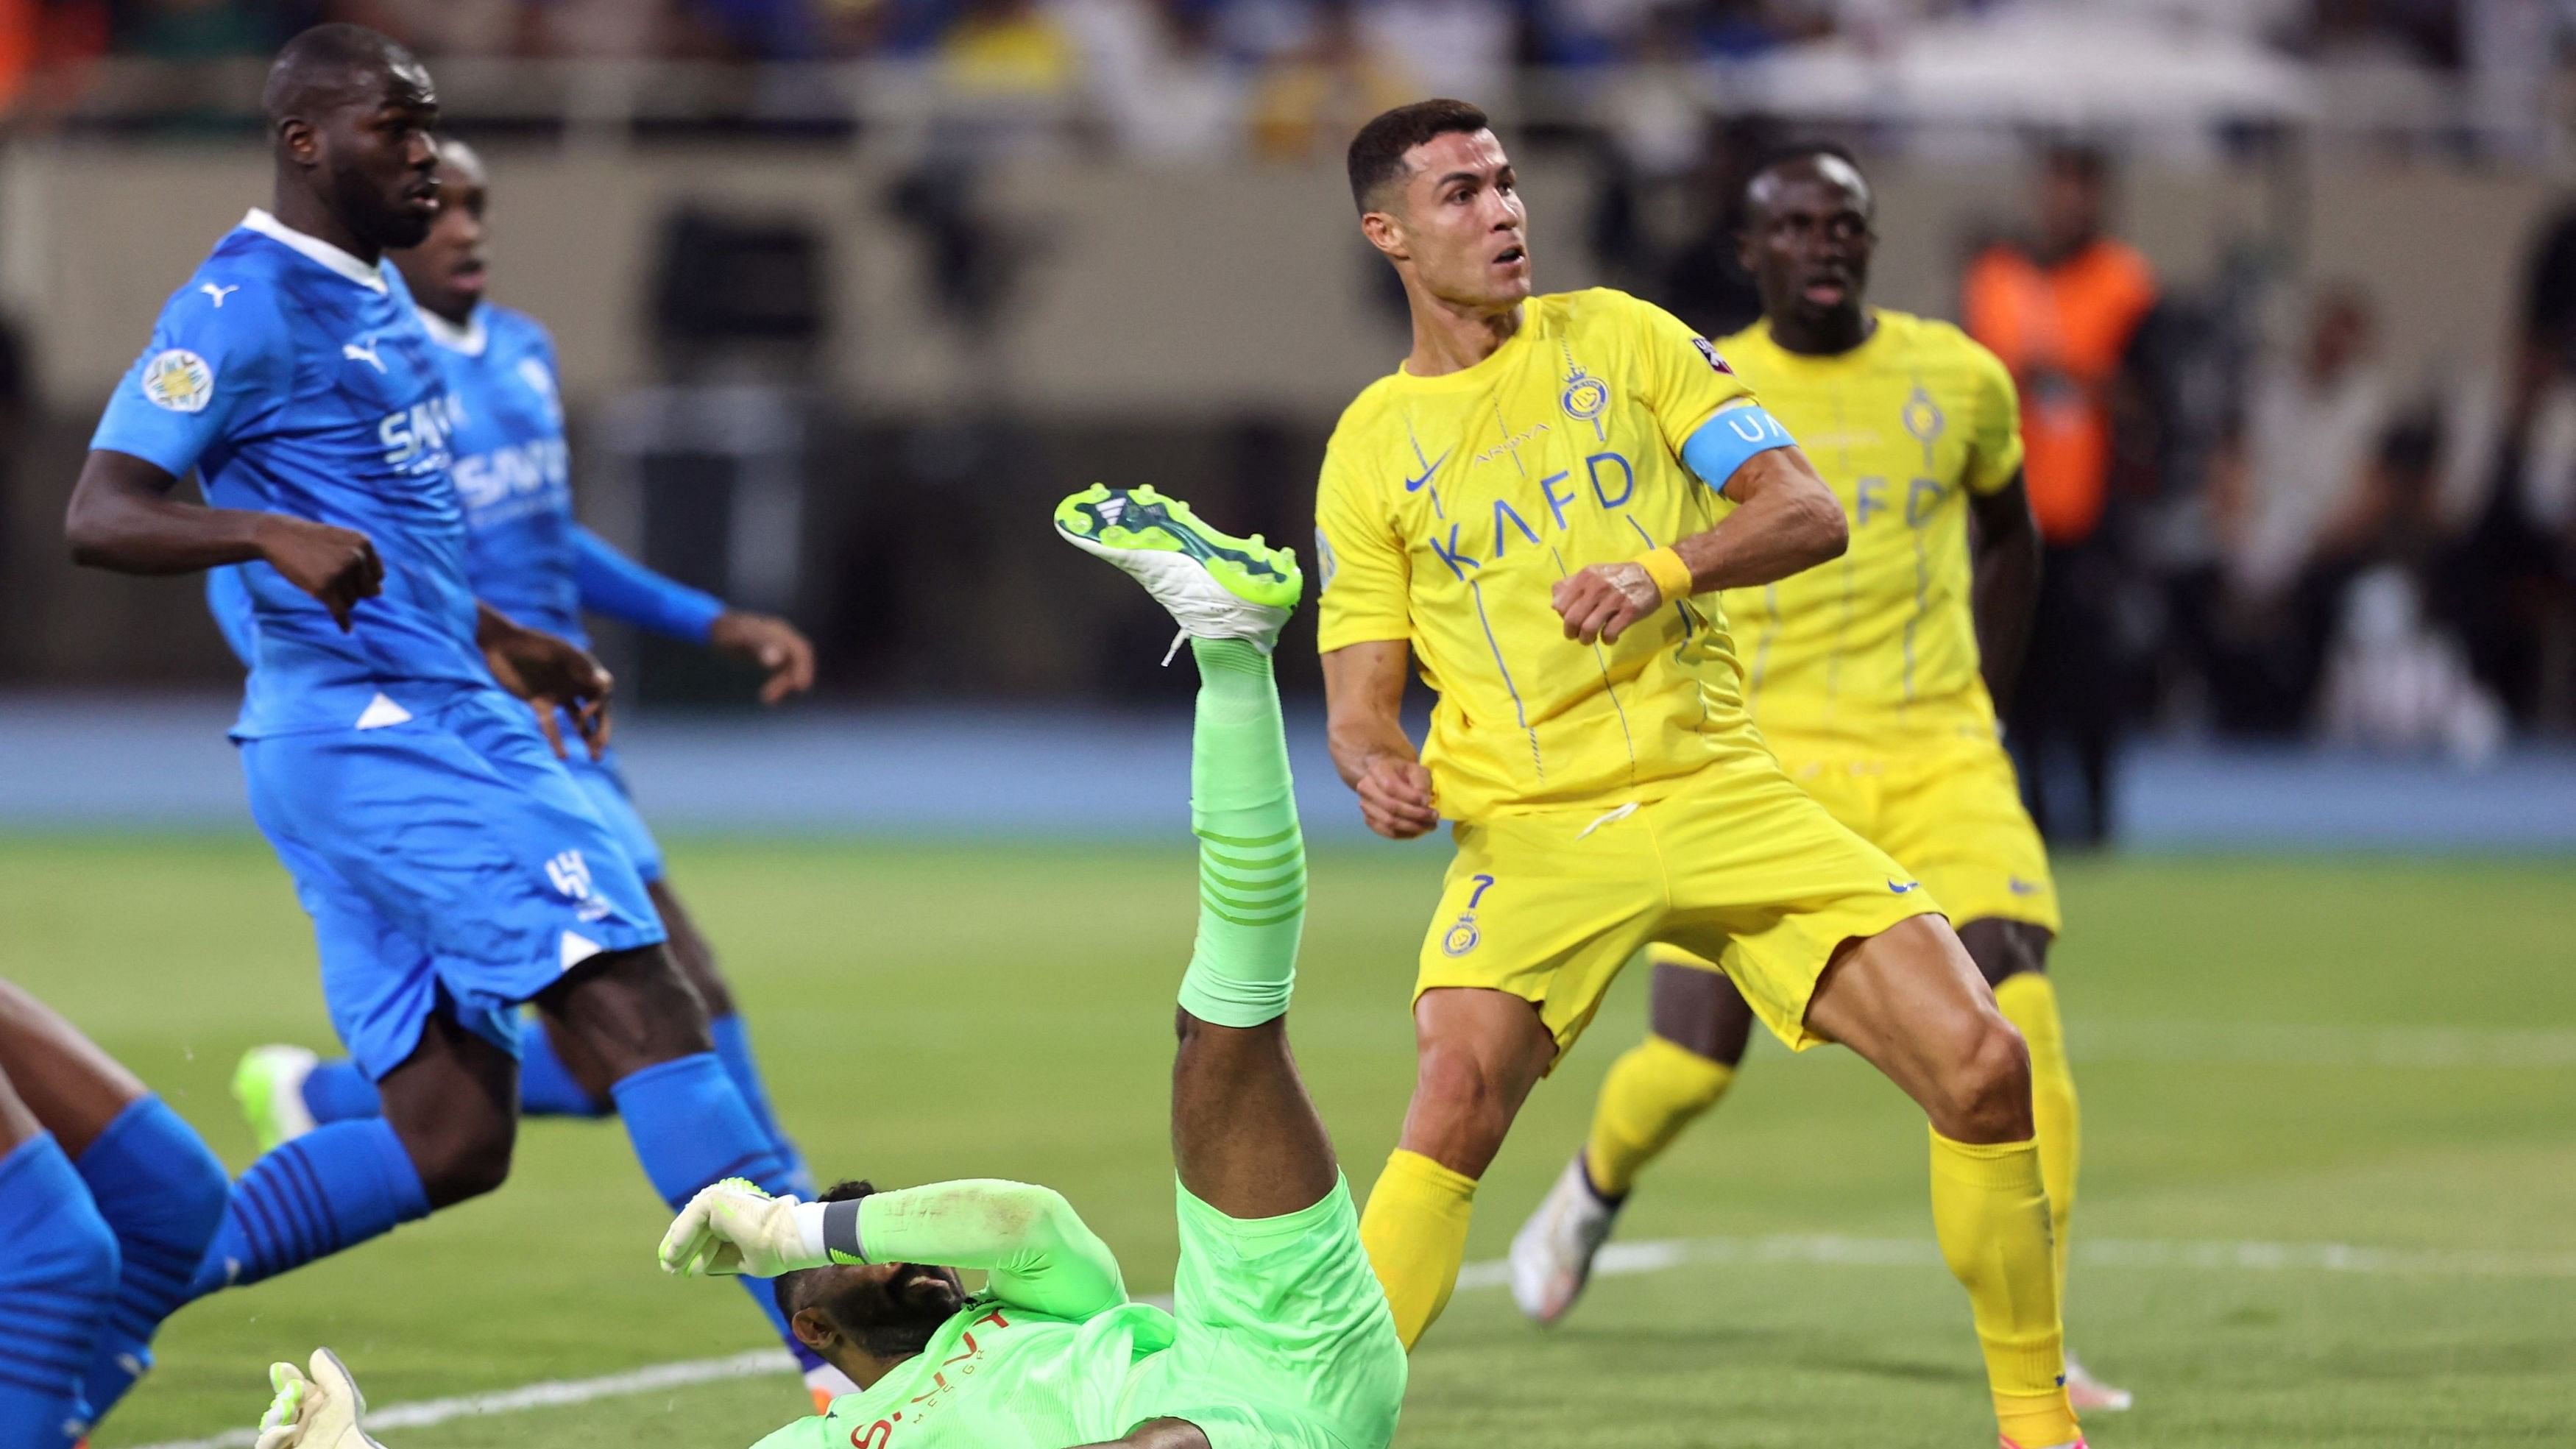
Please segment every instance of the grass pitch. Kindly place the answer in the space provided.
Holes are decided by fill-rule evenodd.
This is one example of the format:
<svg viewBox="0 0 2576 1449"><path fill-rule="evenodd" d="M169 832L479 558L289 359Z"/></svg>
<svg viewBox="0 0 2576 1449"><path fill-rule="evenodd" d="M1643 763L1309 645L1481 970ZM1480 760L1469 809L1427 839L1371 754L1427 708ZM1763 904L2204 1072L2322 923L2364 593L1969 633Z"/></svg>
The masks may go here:
<svg viewBox="0 0 2576 1449"><path fill-rule="evenodd" d="M2071 1340L2096 1370L2139 1391L2139 1409L2089 1424L2096 1446L2564 1445L2576 1420L2576 870L2564 861L2077 861L2062 881L2071 931L2056 960L2086 1114ZM725 955L784 1117L820 1171L901 1183L968 1174L1023 1177L1063 1188L1121 1255L1138 1292L1167 1283L1173 1246L1164 1112L1170 1003L1193 926L1194 874L1187 849L679 842L673 878ZM1403 1446L1960 1446L1993 1442L1964 1302L1931 1253L1920 1117L1861 1065L1830 1049L1795 1058L1764 1041L1730 1101L1645 1179L1622 1238L1728 1238L1737 1253L1601 1282L1568 1325L1546 1334L1520 1323L1500 1290L1463 1290L1416 1360ZM766 1333L734 1287L663 1279L650 1259L663 1219L613 1124L530 1123L503 1192L277 1281L191 1306L163 1334L160 1368L97 1437L102 1449L210 1435L254 1421L265 1363L327 1341L356 1366L378 1407L757 1349ZM45 838L0 842L0 970L55 1003L163 1091L237 1169L251 1154L224 1087L237 1053L262 1040L328 1043L305 925L266 850L252 838ZM1431 845L1319 852L1293 1033L1306 1074L1362 1192L1391 1144L1411 1074L1406 992L1443 852ZM780 1374L387 1432L394 1447L746 1445L801 1409L794 1381ZM1494 1257L1578 1139L1601 1071L1642 1025L1642 977L1631 977L1529 1112L1482 1189L1471 1258ZM1769 1257L1742 1244L1778 1233L1835 1237Z"/></svg>

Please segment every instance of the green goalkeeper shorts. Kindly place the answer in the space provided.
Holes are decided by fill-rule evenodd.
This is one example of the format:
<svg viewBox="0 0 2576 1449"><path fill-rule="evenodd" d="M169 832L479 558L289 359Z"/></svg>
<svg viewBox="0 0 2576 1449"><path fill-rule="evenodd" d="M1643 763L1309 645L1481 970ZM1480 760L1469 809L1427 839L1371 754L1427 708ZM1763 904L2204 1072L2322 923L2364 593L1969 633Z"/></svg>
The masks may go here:
<svg viewBox="0 0 2576 1449"><path fill-rule="evenodd" d="M1323 1199L1296 1214L1260 1220L1233 1220L1183 1189L1178 1190L1179 1257L1174 1288L1175 1343L1141 1362L1121 1397L1121 1417L1128 1425L1166 1416L1195 1423L1216 1449L1384 1449L1393 1439L1409 1367L1383 1292L1365 1254L1346 1180Z"/></svg>

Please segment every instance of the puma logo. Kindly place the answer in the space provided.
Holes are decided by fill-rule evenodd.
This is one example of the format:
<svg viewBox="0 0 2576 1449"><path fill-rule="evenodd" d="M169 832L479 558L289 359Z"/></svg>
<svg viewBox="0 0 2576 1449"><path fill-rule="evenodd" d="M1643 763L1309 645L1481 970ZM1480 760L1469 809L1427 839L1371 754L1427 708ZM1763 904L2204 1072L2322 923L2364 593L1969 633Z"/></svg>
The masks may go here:
<svg viewBox="0 0 2576 1449"><path fill-rule="evenodd" d="M239 285L225 286L209 282L201 285L200 290L212 299L212 305L217 309L221 308L226 296L241 289Z"/></svg>
<svg viewBox="0 0 2576 1449"><path fill-rule="evenodd" d="M343 352L346 359L366 362L382 374L388 372L377 351L379 343L371 337L363 348L357 343L344 343Z"/></svg>

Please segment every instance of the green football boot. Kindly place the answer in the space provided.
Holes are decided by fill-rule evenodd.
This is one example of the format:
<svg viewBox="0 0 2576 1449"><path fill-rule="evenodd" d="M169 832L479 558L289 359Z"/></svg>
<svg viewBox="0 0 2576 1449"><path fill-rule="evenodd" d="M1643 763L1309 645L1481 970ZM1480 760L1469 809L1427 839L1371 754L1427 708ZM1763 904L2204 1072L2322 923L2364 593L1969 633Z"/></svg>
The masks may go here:
<svg viewBox="0 0 2576 1449"><path fill-rule="evenodd" d="M1137 580L1174 618L1186 638L1241 639L1269 653L1301 594L1303 576L1291 550L1269 547L1259 534L1243 540L1208 527L1184 502L1164 496L1151 487L1119 488L1096 484L1063 500L1054 511L1055 528L1070 543L1110 562Z"/></svg>
<svg viewBox="0 0 2576 1449"><path fill-rule="evenodd" d="M317 1124L303 1097L303 1084L318 1063L318 1056L308 1049L287 1045L265 1045L252 1048L240 1059L230 1087L263 1153L314 1130Z"/></svg>

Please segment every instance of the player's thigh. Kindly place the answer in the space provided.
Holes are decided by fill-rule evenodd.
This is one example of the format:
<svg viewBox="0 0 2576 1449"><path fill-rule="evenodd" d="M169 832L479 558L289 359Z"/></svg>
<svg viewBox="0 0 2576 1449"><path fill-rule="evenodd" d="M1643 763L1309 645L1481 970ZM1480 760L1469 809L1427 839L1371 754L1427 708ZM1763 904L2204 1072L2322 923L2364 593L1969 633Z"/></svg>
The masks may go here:
<svg viewBox="0 0 2576 1449"><path fill-rule="evenodd" d="M1347 1183L1339 1181L1323 1199L1295 1214L1256 1220L1232 1219L1182 1190L1178 1196L1180 1254L1174 1278L1174 1316L1181 1326L1165 1412L1198 1423L1216 1449L1273 1445L1311 1445L1318 1449L1382 1449L1392 1438L1407 1379L1407 1361L1381 1286L1366 1257Z"/></svg>
<svg viewBox="0 0 2576 1449"><path fill-rule="evenodd" d="M711 1018L731 1015L738 1009L712 947L677 894L668 876L647 881L647 891L665 930L670 951L676 965L703 1002Z"/></svg>
<svg viewBox="0 0 2576 1449"><path fill-rule="evenodd" d="M2018 1035L1999 1013L1991 991L1945 920L1923 915L1853 943L1839 957L1810 1004L1809 1026L1826 1039L1840 1042L1873 1063L1928 1111L1937 1130L1965 1141L2006 1141L2029 1135L2027 1057Z"/></svg>
<svg viewBox="0 0 2576 1449"><path fill-rule="evenodd" d="M13 1080L17 1097L45 1129L53 1133L67 1153L77 1157L123 1111L146 1093L147 1087L56 1012L6 979L0 979L0 1068Z"/></svg>
<svg viewBox="0 0 2576 1449"><path fill-rule="evenodd" d="M1459 828L1458 849L1420 953L1415 997L1442 988L1479 988L1513 995L1535 1006L1560 1058L1587 1025L1625 962L1650 935L1664 898L1660 864L1634 810L1586 811L1534 812Z"/></svg>
<svg viewBox="0 0 2576 1449"><path fill-rule="evenodd" d="M0 1067L0 1156L4 1156L42 1133L45 1129L15 1090L4 1067Z"/></svg>
<svg viewBox="0 0 2576 1449"><path fill-rule="evenodd" d="M1654 1034L1705 1059L1734 1066L1742 1060L1756 1016L1738 988L1714 962L1674 947L1660 944L1648 948L1646 955L1651 964L1650 1027Z"/></svg>
<svg viewBox="0 0 2576 1449"><path fill-rule="evenodd" d="M2027 923L2053 936L2060 924L2057 898L2045 846L2022 801L2013 764L1998 742L1966 738L1914 755L1892 769L1878 832L1870 837L1922 880L1955 924L1988 919Z"/></svg>
<svg viewBox="0 0 2576 1449"><path fill-rule="evenodd" d="M1842 943L1872 936L1909 917L1938 909L1927 890L1884 852L1855 834L1781 774L1748 769L1660 803L1650 822L1672 870L1673 904L1658 939L1719 966L1767 1028L1796 1050L1825 1039L1807 1028L1808 1005Z"/></svg>

